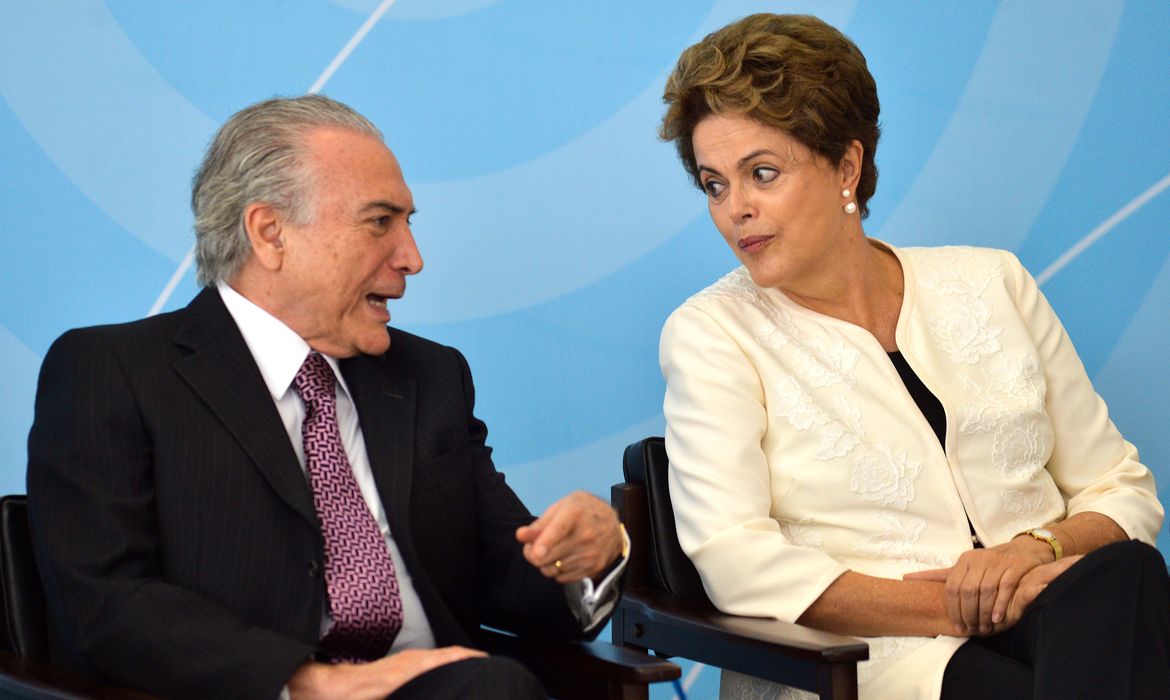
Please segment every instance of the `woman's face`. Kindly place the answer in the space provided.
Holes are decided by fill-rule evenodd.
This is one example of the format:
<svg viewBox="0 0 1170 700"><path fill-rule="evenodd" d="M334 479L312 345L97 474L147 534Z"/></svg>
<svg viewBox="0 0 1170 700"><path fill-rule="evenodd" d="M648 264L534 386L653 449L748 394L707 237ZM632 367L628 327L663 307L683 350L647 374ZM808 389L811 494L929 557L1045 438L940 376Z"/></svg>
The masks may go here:
<svg viewBox="0 0 1170 700"><path fill-rule="evenodd" d="M786 133L743 116L711 115L699 121L692 134L692 143L703 187L707 195L710 214L717 228L758 286L800 290L817 283L820 276L833 273L833 256L847 236L860 232L859 216L844 213L843 206L854 197L842 198L842 189L851 189L857 178L854 173L860 160L860 144L851 147L837 168Z"/></svg>

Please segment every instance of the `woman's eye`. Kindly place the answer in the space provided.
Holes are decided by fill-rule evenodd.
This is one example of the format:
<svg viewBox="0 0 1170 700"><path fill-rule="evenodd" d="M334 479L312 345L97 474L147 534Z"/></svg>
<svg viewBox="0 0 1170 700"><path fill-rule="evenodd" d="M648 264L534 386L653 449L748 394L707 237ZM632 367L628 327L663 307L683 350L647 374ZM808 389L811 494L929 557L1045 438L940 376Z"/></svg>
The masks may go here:
<svg viewBox="0 0 1170 700"><path fill-rule="evenodd" d="M773 168L765 166L758 166L752 170L753 177L757 182L766 183L772 181L779 175L779 171Z"/></svg>
<svg viewBox="0 0 1170 700"><path fill-rule="evenodd" d="M708 180L704 185L704 189L709 196L713 198L716 198L720 196L724 190L724 185L718 181Z"/></svg>

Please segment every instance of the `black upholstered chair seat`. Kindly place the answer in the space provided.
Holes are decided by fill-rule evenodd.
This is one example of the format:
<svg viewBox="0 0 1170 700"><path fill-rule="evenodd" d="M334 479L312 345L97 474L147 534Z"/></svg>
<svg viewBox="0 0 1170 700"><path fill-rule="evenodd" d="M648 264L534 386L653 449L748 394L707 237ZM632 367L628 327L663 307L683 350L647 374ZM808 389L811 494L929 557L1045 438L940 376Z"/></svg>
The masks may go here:
<svg viewBox="0 0 1170 700"><path fill-rule="evenodd" d="M649 437L627 447L622 464L626 482L614 485L610 496L632 539L631 559L627 566L625 594L614 615L612 630L614 643L671 657L678 656L818 693L821 698L848 699L857 697L857 663L868 658L868 645L856 639L779 621L722 614L712 605L703 588L698 572L679 546L667 482L668 460L662 437Z"/></svg>

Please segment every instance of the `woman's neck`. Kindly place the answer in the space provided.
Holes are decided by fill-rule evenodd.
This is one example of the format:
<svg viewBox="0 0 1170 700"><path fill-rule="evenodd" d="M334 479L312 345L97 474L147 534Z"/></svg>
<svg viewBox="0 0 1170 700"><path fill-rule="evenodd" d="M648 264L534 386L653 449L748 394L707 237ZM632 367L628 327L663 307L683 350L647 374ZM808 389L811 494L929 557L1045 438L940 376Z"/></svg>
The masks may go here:
<svg viewBox="0 0 1170 700"><path fill-rule="evenodd" d="M794 302L816 312L854 324L870 332L888 352L896 350L895 334L904 289L901 265L892 251L862 236L855 245L851 246L833 261L826 274L799 289L786 287L780 289Z"/></svg>

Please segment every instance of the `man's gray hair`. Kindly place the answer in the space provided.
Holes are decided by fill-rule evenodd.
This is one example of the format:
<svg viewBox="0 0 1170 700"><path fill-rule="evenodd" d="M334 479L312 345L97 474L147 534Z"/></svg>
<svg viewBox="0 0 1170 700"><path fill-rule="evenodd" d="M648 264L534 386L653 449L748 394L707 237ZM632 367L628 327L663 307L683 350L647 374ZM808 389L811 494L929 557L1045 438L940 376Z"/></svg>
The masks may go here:
<svg viewBox="0 0 1170 700"><path fill-rule="evenodd" d="M287 216L292 224L305 225L313 220L315 203L313 173L307 161L306 133L314 128L338 126L382 140L382 134L370 121L344 104L320 95L306 95L293 98L275 98L249 106L233 115L215 136L192 182L192 206L195 222L197 278L202 286L211 286L232 280L251 255L251 245L244 227L244 210L252 202L266 202Z"/></svg>

